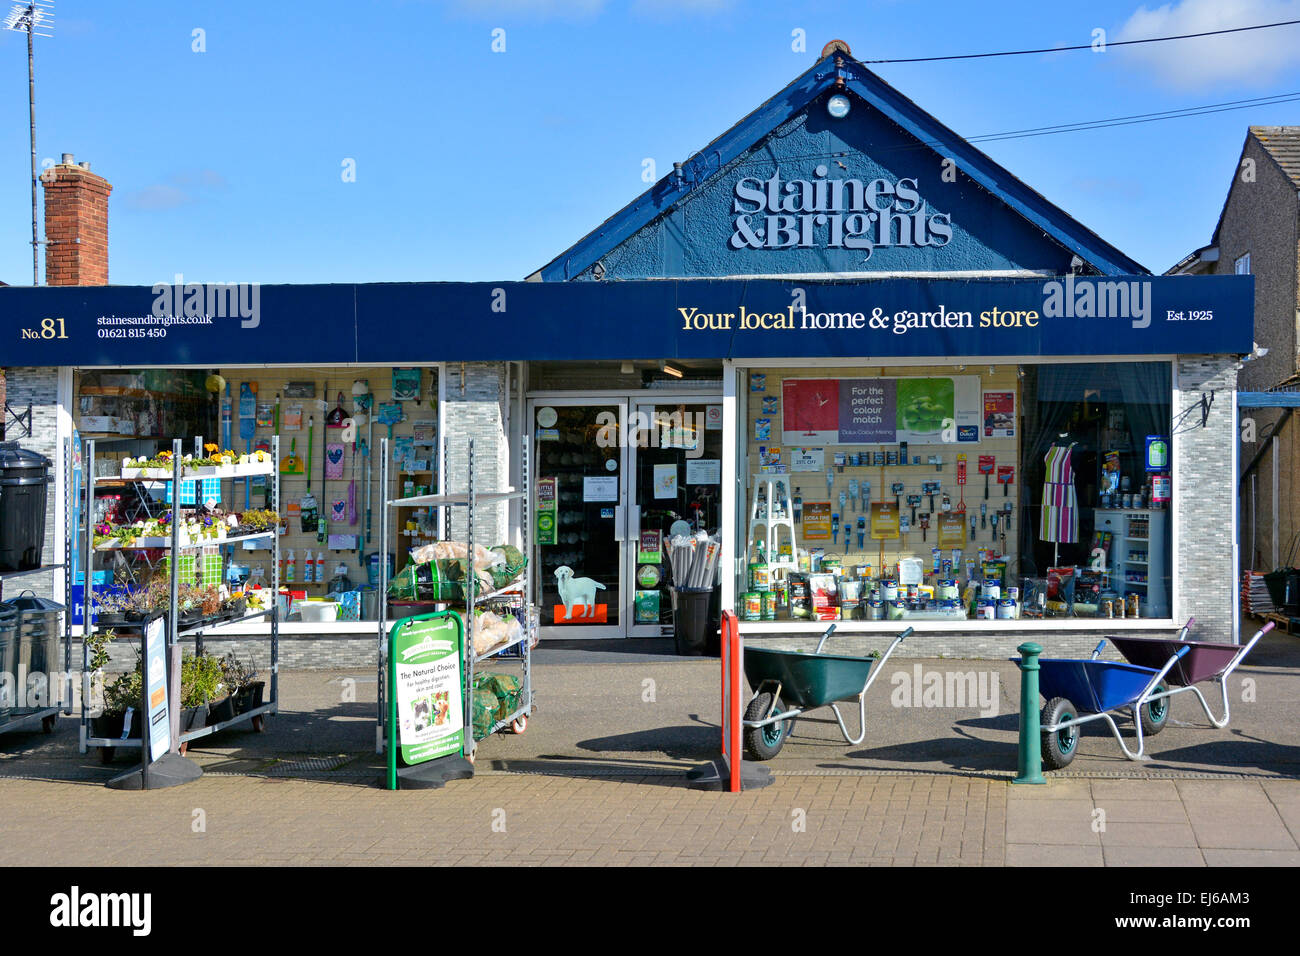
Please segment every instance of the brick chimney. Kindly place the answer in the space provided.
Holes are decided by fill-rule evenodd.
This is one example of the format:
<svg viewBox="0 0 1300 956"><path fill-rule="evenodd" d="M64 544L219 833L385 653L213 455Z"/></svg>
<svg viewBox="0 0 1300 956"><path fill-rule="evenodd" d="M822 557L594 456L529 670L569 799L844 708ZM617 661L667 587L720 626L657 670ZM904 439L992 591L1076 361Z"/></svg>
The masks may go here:
<svg viewBox="0 0 1300 956"><path fill-rule="evenodd" d="M73 154L64 153L61 163L44 171L41 178L45 191L45 264L46 284L52 286L108 285L108 255L107 222L108 200L113 188L104 178L91 172L89 163L75 164Z"/></svg>

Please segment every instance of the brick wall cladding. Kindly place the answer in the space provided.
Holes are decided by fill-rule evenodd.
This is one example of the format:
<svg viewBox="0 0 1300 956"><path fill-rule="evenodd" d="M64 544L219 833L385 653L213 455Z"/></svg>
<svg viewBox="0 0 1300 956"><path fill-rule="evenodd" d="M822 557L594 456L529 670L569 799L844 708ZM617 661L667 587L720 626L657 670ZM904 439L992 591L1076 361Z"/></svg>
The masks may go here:
<svg viewBox="0 0 1300 956"><path fill-rule="evenodd" d="M54 468L56 461L57 385L58 369L53 367L11 368L7 374L8 403L16 410L25 410L30 402L32 409L32 431L30 437L19 437L13 428L9 432L9 440L17 441L21 447L45 456ZM61 559L62 543L55 541L57 501L57 489L62 483L60 475L55 474L53 483L48 485L43 558L44 563L56 563ZM10 582L5 590L6 597L12 597L29 588L42 597L53 599L51 575L60 573L34 575Z"/></svg>
<svg viewBox="0 0 1300 956"><path fill-rule="evenodd" d="M465 363L464 368L464 388L462 393L461 367L454 364L447 365L443 414L447 447L445 486L446 493L463 493L467 488L468 461L467 442L474 440L475 488L482 492L501 490L509 484L509 453L505 431L505 366L499 363ZM507 505L503 503L477 509L475 517L475 542L490 548L507 540ZM464 540L466 535L466 508L451 508L449 536L452 540Z"/></svg>
<svg viewBox="0 0 1300 956"><path fill-rule="evenodd" d="M1215 397L1205 427L1199 427L1200 412L1193 412L1172 438L1172 450L1176 460L1177 481L1173 489L1173 503L1179 525L1179 542L1173 555L1174 619L1178 622L1195 615L1197 633L1210 640L1229 640L1233 638L1232 622L1237 593L1236 571L1232 559L1234 535L1233 507L1238 485L1230 463L1233 444L1238 438L1232 411L1232 394L1237 385L1236 360L1230 356L1181 357L1175 364L1175 388L1179 390L1173 410L1175 419L1188 407L1199 402L1203 392L1215 391Z"/></svg>

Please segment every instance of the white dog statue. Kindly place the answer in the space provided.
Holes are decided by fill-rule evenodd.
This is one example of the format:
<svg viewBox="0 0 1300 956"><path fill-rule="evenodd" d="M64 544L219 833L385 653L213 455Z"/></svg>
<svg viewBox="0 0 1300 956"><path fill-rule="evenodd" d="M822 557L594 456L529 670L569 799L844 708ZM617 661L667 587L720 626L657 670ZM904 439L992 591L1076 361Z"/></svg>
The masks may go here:
<svg viewBox="0 0 1300 956"><path fill-rule="evenodd" d="M584 608L583 617L593 616L595 612L596 589L606 589L604 585L590 578L574 578L572 569L567 566L561 566L554 571L560 598L566 609L566 617L571 620L574 618L574 607L581 604Z"/></svg>

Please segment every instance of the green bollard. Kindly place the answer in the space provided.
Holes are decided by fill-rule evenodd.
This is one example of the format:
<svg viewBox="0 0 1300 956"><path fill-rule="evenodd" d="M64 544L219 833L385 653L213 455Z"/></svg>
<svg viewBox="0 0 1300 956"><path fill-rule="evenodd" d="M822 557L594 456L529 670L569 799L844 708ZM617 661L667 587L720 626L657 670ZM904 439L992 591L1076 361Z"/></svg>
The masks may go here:
<svg viewBox="0 0 1300 956"><path fill-rule="evenodd" d="M1017 784L1045 784L1046 780L1041 771L1041 735L1039 697L1039 658L1043 649L1035 643L1028 642L1016 648L1021 655L1019 665L1021 672L1021 697L1019 726L1018 775L1011 783Z"/></svg>

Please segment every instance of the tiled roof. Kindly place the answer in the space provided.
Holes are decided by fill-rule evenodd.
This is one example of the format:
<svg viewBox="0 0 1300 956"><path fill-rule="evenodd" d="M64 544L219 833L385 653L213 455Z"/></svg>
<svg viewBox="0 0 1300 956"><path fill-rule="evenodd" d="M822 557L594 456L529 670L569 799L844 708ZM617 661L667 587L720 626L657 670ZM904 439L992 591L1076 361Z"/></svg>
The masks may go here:
<svg viewBox="0 0 1300 956"><path fill-rule="evenodd" d="M1263 146L1296 186L1300 188L1300 126L1250 126L1250 132Z"/></svg>

